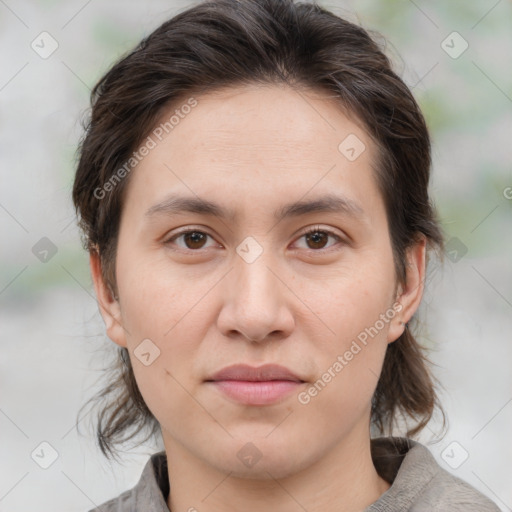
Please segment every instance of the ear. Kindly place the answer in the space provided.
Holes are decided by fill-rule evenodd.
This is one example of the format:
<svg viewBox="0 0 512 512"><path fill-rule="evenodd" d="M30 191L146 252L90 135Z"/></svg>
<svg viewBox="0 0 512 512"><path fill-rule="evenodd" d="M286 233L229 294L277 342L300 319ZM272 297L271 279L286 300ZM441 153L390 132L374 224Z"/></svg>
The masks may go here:
<svg viewBox="0 0 512 512"><path fill-rule="evenodd" d="M422 238L406 251L406 282L403 284L399 284L395 303L401 305L394 308L397 313L394 319L391 323L388 333L388 343L395 341L405 331L405 325L401 325L401 321L405 324L410 320L418 308L422 299L424 287L426 252L426 239L423 235Z"/></svg>
<svg viewBox="0 0 512 512"><path fill-rule="evenodd" d="M111 340L120 346L127 347L125 331L122 325L121 318L121 314L119 302L113 296L111 291L104 281L101 270L101 263L98 251L91 250L89 258L91 273L96 294L101 315L105 323L107 334Z"/></svg>

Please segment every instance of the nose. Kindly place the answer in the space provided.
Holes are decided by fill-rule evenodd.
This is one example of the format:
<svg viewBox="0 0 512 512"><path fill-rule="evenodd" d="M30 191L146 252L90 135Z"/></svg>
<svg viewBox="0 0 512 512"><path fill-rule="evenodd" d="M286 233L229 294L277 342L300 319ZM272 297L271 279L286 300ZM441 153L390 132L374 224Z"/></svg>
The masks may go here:
<svg viewBox="0 0 512 512"><path fill-rule="evenodd" d="M237 257L234 264L235 268L227 275L223 282L222 296L224 300L218 319L218 327L224 336L234 339L239 338L254 342L261 342L267 340L284 339L292 333L294 328L294 318L291 307L293 295L288 288L276 267L275 260L271 261L263 253L256 261L249 263Z"/></svg>

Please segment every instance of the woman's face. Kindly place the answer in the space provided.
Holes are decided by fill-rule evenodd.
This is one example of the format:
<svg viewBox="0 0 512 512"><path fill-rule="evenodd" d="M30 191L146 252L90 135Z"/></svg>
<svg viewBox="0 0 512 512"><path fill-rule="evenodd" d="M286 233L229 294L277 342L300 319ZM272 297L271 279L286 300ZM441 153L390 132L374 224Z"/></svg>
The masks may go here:
<svg viewBox="0 0 512 512"><path fill-rule="evenodd" d="M119 303L102 296L102 310L110 336L119 345L127 347L142 396L161 426L167 452L180 451L200 462L234 475L268 476L267 471L278 479L307 467L332 454L342 444L369 439L369 409L388 344L404 331L399 321L409 321L421 298L421 285L412 290L396 286L391 245L384 204L376 183L371 163L375 162L376 150L367 133L338 110L332 101L284 87L243 87L195 98L196 106L180 110L179 105L161 118L166 123L177 108L182 114L167 135L157 127L146 147L152 146L132 172L120 224L116 268ZM278 372L251 375L261 381L247 382L250 378L243 371L215 378L216 373L235 364L255 368L270 364L285 367L293 377ZM421 274L423 247L412 255L413 266ZM102 295L96 271L95 284Z"/></svg>

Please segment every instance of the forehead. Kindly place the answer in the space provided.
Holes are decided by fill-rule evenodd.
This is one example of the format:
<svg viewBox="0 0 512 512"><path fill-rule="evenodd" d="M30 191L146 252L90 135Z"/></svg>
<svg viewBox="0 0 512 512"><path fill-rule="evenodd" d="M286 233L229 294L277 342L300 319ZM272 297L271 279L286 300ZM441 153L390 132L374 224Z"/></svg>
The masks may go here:
<svg viewBox="0 0 512 512"><path fill-rule="evenodd" d="M198 150L221 153L219 145L226 141L232 145L232 154L238 151L250 150L252 157L256 150L275 151L283 156L283 149L290 149L286 156L291 158L306 148L314 149L318 154L322 150L328 149L326 157L337 155L339 142L349 133L354 133L363 138L369 138L359 120L346 109L340 101L333 96L319 90L293 88L280 84L252 84L216 90L200 96L190 95L174 102L172 107L163 112L155 128L162 127L164 137L172 133L178 136L168 138L168 144L179 146L178 138L188 140L187 148L193 147ZM178 123L169 130L165 130L165 124L172 117ZM187 104L193 99L197 105L189 110ZM186 109L187 113L178 117L174 114Z"/></svg>
<svg viewBox="0 0 512 512"><path fill-rule="evenodd" d="M150 207L170 193L184 193L208 198L220 202L229 198L231 204L240 201L257 203L268 199L275 205L299 199L308 194L319 195L339 189L347 199L372 201L376 199L376 185L373 171L376 149L369 135L353 117L348 117L337 101L320 92L291 89L285 86L263 86L255 85L220 90L209 94L186 97L163 112L150 135L156 144L136 167L127 200L136 198L138 204ZM181 107L196 103L192 109Z"/></svg>

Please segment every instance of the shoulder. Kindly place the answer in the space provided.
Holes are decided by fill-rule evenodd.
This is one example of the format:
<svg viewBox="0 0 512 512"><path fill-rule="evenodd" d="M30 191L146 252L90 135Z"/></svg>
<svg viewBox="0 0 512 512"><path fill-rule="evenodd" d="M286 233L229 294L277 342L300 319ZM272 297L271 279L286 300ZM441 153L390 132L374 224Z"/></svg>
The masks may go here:
<svg viewBox="0 0 512 512"><path fill-rule="evenodd" d="M131 489L122 493L117 497L105 502L97 507L88 512L136 512L134 504L134 489Z"/></svg>
<svg viewBox="0 0 512 512"><path fill-rule="evenodd" d="M424 490L421 496L421 503L424 508L417 508L418 511L423 510L427 510L437 512L448 510L454 511L481 512L499 512L500 510L495 503L466 482L440 467L435 475Z"/></svg>
<svg viewBox="0 0 512 512"><path fill-rule="evenodd" d="M167 459L164 451L152 455L145 465L138 483L131 489L124 492L117 497L103 503L88 512L138 512L142 510L146 512L169 512L166 502L169 489L167 466Z"/></svg>
<svg viewBox="0 0 512 512"><path fill-rule="evenodd" d="M448 510L456 512L500 512L499 508L492 501L469 484L441 467L434 458L427 447L420 443L410 439L389 437L372 439L372 455L375 466L380 475L391 483L391 487L383 494L379 500L367 508L367 512L401 511L422 512L444 512Z"/></svg>

